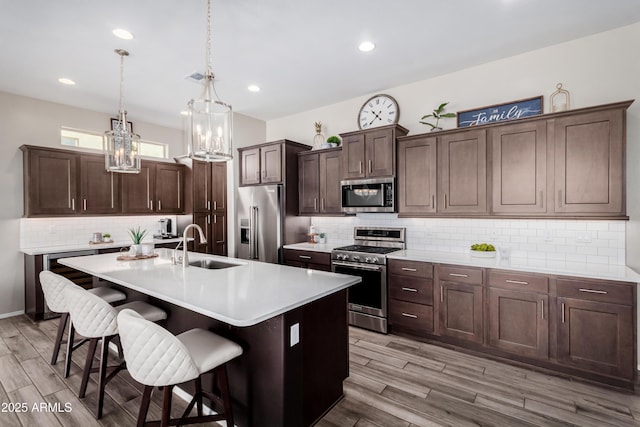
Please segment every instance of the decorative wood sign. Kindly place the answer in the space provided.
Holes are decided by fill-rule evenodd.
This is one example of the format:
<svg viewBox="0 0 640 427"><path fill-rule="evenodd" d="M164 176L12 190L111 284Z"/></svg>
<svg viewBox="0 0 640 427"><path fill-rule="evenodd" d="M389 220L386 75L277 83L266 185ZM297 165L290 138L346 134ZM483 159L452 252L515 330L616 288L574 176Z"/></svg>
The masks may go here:
<svg viewBox="0 0 640 427"><path fill-rule="evenodd" d="M471 110L462 111L457 113L457 122L458 127L464 127L473 126L508 120L523 118L542 114L543 110L543 96L534 97L502 104L493 105Z"/></svg>

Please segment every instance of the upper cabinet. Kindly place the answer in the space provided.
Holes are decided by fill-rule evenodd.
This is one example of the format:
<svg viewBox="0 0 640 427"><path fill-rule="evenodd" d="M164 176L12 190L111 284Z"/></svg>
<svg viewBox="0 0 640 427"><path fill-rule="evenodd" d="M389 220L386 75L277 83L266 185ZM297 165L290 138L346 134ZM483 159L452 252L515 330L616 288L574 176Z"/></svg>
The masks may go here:
<svg viewBox="0 0 640 427"><path fill-rule="evenodd" d="M255 146L239 148L240 162L240 186L272 184L283 184L286 180L287 167L292 167L297 170L297 152L302 151L309 150L311 147L287 140L281 140ZM295 162L294 166L290 165Z"/></svg>
<svg viewBox="0 0 640 427"><path fill-rule="evenodd" d="M342 175L344 179L391 177L395 176L396 154L396 138L407 134L408 130L399 125L391 125L367 130L363 130L340 134L342 138L342 153L343 160Z"/></svg>
<svg viewBox="0 0 640 427"><path fill-rule="evenodd" d="M299 185L299 215L325 214L342 214L341 206L340 183L342 164L342 150L338 148L308 152L299 152L298 157Z"/></svg>
<svg viewBox="0 0 640 427"><path fill-rule="evenodd" d="M178 164L148 161L143 160L140 174L122 174L105 171L104 156L51 148L28 146L22 146L24 178L24 217L53 216L60 216L82 214L90 215L119 214L184 213L183 193L184 167Z"/></svg>
<svg viewBox="0 0 640 427"><path fill-rule="evenodd" d="M617 103L470 128L463 128L399 138L398 145L398 211L401 216L422 216L452 214L458 216L561 217L625 218L625 158L626 110L633 101Z"/></svg>

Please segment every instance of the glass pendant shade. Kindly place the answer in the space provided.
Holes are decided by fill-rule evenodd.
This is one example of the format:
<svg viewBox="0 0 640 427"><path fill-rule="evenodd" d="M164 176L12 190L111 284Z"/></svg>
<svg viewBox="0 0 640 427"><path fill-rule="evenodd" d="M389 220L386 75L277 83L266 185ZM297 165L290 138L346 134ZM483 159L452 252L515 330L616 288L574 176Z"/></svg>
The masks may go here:
<svg viewBox="0 0 640 427"><path fill-rule="evenodd" d="M213 75L207 73L204 78L204 87L201 99L189 101L188 105L189 121L188 154L190 158L208 162L227 161L232 159L232 107L224 102L212 99L213 87Z"/></svg>
<svg viewBox="0 0 640 427"><path fill-rule="evenodd" d="M140 173L140 163L139 148L140 136L131 132L127 129L126 112L121 112L118 121L113 124L114 129L110 131L106 131L103 139L103 143L105 152L105 166L107 171L122 173Z"/></svg>

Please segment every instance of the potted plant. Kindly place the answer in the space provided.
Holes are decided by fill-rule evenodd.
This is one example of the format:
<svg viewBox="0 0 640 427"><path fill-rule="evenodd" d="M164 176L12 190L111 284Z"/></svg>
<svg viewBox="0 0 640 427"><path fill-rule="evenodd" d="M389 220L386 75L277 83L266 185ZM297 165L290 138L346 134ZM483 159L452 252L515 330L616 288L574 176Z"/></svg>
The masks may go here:
<svg viewBox="0 0 640 427"><path fill-rule="evenodd" d="M142 254L142 239L146 236L147 230L142 230L138 226L137 229L129 229L129 233L133 243L130 248L129 255L132 256L136 256Z"/></svg>
<svg viewBox="0 0 640 427"><path fill-rule="evenodd" d="M328 137L326 142L331 146L334 147L340 146L341 142L340 138L337 136L333 135L329 137Z"/></svg>
<svg viewBox="0 0 640 427"><path fill-rule="evenodd" d="M420 123L425 124L431 127L431 131L438 131L443 129L438 126L440 118L451 118L456 117L456 113L444 113L445 108L448 104L448 102L444 102L437 107L431 114L426 115L421 118ZM435 118L435 125L429 122L423 121L428 118Z"/></svg>

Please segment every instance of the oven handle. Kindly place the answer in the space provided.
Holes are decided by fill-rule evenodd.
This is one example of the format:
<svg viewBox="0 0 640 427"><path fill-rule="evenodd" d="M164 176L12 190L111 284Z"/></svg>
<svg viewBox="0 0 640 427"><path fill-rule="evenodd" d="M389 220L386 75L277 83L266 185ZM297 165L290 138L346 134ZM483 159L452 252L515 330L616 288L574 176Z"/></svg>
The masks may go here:
<svg viewBox="0 0 640 427"><path fill-rule="evenodd" d="M365 270L376 271L381 271L381 267L379 266L372 266L364 264L362 265L356 265L348 263L333 261L333 265L339 266L350 267L349 268Z"/></svg>

